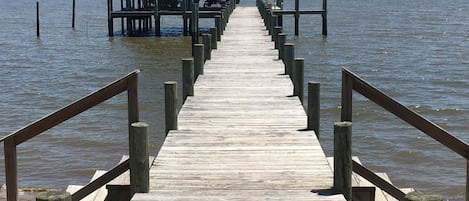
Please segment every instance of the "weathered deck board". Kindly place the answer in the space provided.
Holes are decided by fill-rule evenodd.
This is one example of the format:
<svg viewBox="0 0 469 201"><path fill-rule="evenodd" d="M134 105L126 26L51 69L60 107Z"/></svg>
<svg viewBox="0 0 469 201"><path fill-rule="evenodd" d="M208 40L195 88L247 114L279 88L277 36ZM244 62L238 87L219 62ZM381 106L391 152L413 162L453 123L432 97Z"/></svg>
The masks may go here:
<svg viewBox="0 0 469 201"><path fill-rule="evenodd" d="M314 200L345 200L342 195L331 195L330 190L333 180L333 175L320 144L313 131L303 131L306 126L306 117L303 106L297 97L292 97L293 87L289 77L284 74L284 67L281 61L277 60L277 51L273 49L274 45L262 24L259 14L255 7L238 7L232 15L228 26L217 49L213 51L211 60L205 64L204 75L200 75L195 86L195 96L187 99L179 114L179 130L170 132L150 171L150 194L137 194L131 199L135 201L154 200Z"/></svg>

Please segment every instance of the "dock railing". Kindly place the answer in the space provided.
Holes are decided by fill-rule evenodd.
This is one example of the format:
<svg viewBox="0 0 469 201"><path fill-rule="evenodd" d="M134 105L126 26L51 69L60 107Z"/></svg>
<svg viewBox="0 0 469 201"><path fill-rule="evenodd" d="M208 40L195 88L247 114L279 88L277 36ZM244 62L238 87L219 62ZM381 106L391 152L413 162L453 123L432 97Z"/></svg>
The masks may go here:
<svg viewBox="0 0 469 201"><path fill-rule="evenodd" d="M352 92L355 91L357 92L398 117L421 131L447 147L467 160L469 156L469 145L451 134L449 132L398 102L347 69L343 68L342 71L342 98L341 121L352 121ZM405 194L401 191L358 163L353 160L352 165L353 171L371 182L394 197L400 200L405 200ZM469 178L469 163L467 163L466 174L466 201L469 201L469 190L468 186Z"/></svg>
<svg viewBox="0 0 469 201"><path fill-rule="evenodd" d="M47 130L85 111L117 95L127 91L128 101L128 112L129 134L130 136L131 124L139 121L138 96L137 98L138 86L138 76L139 70L135 70L127 75L88 95L40 119L0 139L4 144L5 170L7 193L7 201L16 201L18 194L17 150L17 146L25 142ZM117 166L110 171L81 189L72 195L72 200L80 200L97 189L129 169L129 161L127 160Z"/></svg>

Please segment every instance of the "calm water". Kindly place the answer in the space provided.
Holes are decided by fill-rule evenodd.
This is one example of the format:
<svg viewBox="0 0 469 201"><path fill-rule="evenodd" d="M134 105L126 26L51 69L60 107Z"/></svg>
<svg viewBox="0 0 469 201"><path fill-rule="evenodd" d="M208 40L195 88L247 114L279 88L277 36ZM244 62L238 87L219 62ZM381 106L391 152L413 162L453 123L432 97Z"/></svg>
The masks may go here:
<svg viewBox="0 0 469 201"><path fill-rule="evenodd" d="M321 127L321 140L328 155L332 153L332 124L340 119L340 72L342 67L348 67L384 91L469 143L467 119L469 115L469 3L465 0L395 0L333 0L329 3L329 37L323 38L320 34L321 17L317 16L301 16L300 37L293 37L292 17L285 17L286 30L290 33L288 40L296 43L296 56L306 58L306 80L316 80L321 82ZM167 80L180 80L180 59L190 55L190 38L178 37L155 38L151 37L107 37L106 1L77 0L77 26L74 31L71 27L71 1L47 0L41 1L41 37L37 40L35 26L35 1L18 0L12 1L0 0L0 85L2 89L0 96L0 135L4 136L138 68L142 70L140 77L140 95L141 119L151 125L151 141L155 155L163 139L163 82ZM120 95L18 147L20 185L64 188L69 184L85 184L96 169L108 169L115 165L123 154L127 154L126 95ZM462 200L465 183L465 161L460 157L357 94L354 98L354 123L353 150L365 165L377 172L387 172L397 186L436 191L443 194L451 200ZM182 21L178 18L163 18L164 31L169 35L177 35ZM302 9L320 9L321 1L302 1ZM3 157L0 158L0 183L4 183ZM242 0L242 5L254 6L254 0ZM285 0L286 8L293 8L293 1ZM201 24L207 27L212 25L212 21L206 21Z"/></svg>

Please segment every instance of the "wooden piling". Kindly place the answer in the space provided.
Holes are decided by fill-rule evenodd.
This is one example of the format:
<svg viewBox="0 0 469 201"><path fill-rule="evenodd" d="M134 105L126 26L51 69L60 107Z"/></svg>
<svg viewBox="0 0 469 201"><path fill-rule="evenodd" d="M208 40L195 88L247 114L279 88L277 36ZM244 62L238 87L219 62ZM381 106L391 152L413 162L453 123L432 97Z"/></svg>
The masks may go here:
<svg viewBox="0 0 469 201"><path fill-rule="evenodd" d="M217 46L218 36L216 27L212 27L211 29L210 27L210 32L212 37L211 38L211 45L212 49L217 49Z"/></svg>
<svg viewBox="0 0 469 201"><path fill-rule="evenodd" d="M129 151L130 165L130 177L131 195L138 193L149 193L149 147L148 124L141 122L136 122L131 124L129 139L129 143L130 147Z"/></svg>
<svg viewBox="0 0 469 201"><path fill-rule="evenodd" d="M292 43L285 43L284 46L284 56L283 60L285 67L285 74L290 75L288 76L292 77L292 71L294 63L294 44Z"/></svg>
<svg viewBox="0 0 469 201"><path fill-rule="evenodd" d="M36 201L72 201L72 198L70 193L63 190L49 190L51 191L42 192L37 194L36 197Z"/></svg>
<svg viewBox="0 0 469 201"><path fill-rule="evenodd" d="M274 27L274 32L272 36L273 36L274 46L275 49L278 49L278 36L282 31L282 27L278 26Z"/></svg>
<svg viewBox="0 0 469 201"><path fill-rule="evenodd" d="M304 79L304 58L295 58L294 61L293 69L292 70L294 86L294 90L293 95L298 97L303 104L303 97L304 89L303 85Z"/></svg>
<svg viewBox="0 0 469 201"><path fill-rule="evenodd" d="M271 25L270 25L271 41L274 41L275 33L275 27L277 27L278 16L277 15L273 15L272 18Z"/></svg>
<svg viewBox="0 0 469 201"><path fill-rule="evenodd" d="M114 35L113 32L113 24L112 11L113 9L112 4L112 0L107 0L108 12L108 36L112 37ZM122 27L123 29L123 26Z"/></svg>
<svg viewBox="0 0 469 201"><path fill-rule="evenodd" d="M221 35L223 34L222 30L221 15L216 15L215 18L215 26L217 30L217 41L221 41Z"/></svg>
<svg viewBox="0 0 469 201"><path fill-rule="evenodd" d="M75 28L75 24L76 18L75 19L76 13L76 8L75 10L76 6L76 0L73 0L72 7L72 26L73 30Z"/></svg>
<svg viewBox="0 0 469 201"><path fill-rule="evenodd" d="M37 37L41 36L40 35L40 25L39 10L39 1L37 1L36 4L36 23L37 31L36 29Z"/></svg>
<svg viewBox="0 0 469 201"><path fill-rule="evenodd" d="M294 16L295 20L294 19L295 29L295 35L298 36L299 34L299 19L300 15L299 10L299 0L295 0L295 12Z"/></svg>
<svg viewBox="0 0 469 201"><path fill-rule="evenodd" d="M197 79L200 74L204 74L204 45L202 44L195 44L194 47L194 72L195 80L197 80Z"/></svg>
<svg viewBox="0 0 469 201"><path fill-rule="evenodd" d="M322 35L327 36L327 0L323 0L323 9L324 13L320 16L322 16Z"/></svg>
<svg viewBox="0 0 469 201"><path fill-rule="evenodd" d="M335 122L334 125L334 169L333 190L334 192L343 194L347 201L351 201L352 195L352 182L351 178L352 172L352 148L351 150L352 143L351 139L352 131L352 122Z"/></svg>
<svg viewBox="0 0 469 201"><path fill-rule="evenodd" d="M309 81L308 84L308 95L307 116L307 129L312 130L314 130L318 139L319 139L320 133L320 129L319 131L320 125L320 83L318 82Z"/></svg>
<svg viewBox="0 0 469 201"><path fill-rule="evenodd" d="M193 96L194 94L194 59L192 58L184 58L186 59L182 59L182 73L183 87L182 85L183 91L183 101L184 103L187 97L188 96Z"/></svg>
<svg viewBox="0 0 469 201"><path fill-rule="evenodd" d="M178 113L178 109L177 105L178 101L177 94L177 82L175 81L168 81L164 83L165 93L165 125L166 134L171 130L177 130L178 128L177 119Z"/></svg>
<svg viewBox="0 0 469 201"><path fill-rule="evenodd" d="M204 61L211 60L211 54L212 46L211 48L212 38L211 40L212 36L211 34L203 34L202 37L203 35L204 52Z"/></svg>
<svg viewBox="0 0 469 201"><path fill-rule="evenodd" d="M9 138L4 141L4 147L5 169L5 174L7 189L7 201L17 201L18 191L18 181L17 160L17 153L16 144L14 140L14 138Z"/></svg>
<svg viewBox="0 0 469 201"><path fill-rule="evenodd" d="M284 45L286 41L286 36L288 35L284 33L280 33L278 36L278 53L279 51L278 58L279 60L283 60L284 58Z"/></svg>

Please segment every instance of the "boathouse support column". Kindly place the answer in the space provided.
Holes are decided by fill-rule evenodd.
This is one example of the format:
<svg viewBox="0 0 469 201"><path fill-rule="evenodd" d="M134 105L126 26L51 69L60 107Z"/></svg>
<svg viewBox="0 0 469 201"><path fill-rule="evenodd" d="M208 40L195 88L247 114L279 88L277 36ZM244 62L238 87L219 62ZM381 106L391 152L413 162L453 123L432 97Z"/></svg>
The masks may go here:
<svg viewBox="0 0 469 201"><path fill-rule="evenodd" d="M148 124L141 122L136 122L131 124L129 140L130 146L129 154L130 168L130 179L131 195L138 193L149 193L149 147Z"/></svg>
<svg viewBox="0 0 469 201"><path fill-rule="evenodd" d="M309 81L308 84L308 95L307 116L307 129L310 130L314 130L318 139L319 139L320 132L319 134L320 122L320 83L318 82Z"/></svg>
<svg viewBox="0 0 469 201"><path fill-rule="evenodd" d="M177 130L178 128L177 118L178 114L178 109L177 105L178 101L177 94L177 82L175 81L168 81L164 83L165 95L165 128L166 134L171 130Z"/></svg>
<svg viewBox="0 0 469 201"><path fill-rule="evenodd" d="M352 131L352 122L335 122L334 125L334 169L333 190L335 193L339 193L343 194L347 201L351 201L352 195L352 182L351 178L352 172L352 148L351 150L352 143L351 139Z"/></svg>
<svg viewBox="0 0 469 201"><path fill-rule="evenodd" d="M327 0L323 0L323 9L324 13L322 15L322 35L327 36ZM468 201L469 201L469 200L465 200Z"/></svg>

